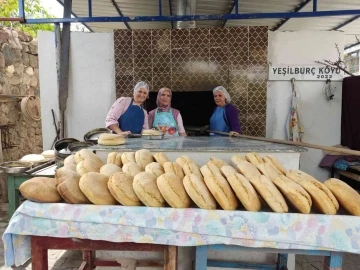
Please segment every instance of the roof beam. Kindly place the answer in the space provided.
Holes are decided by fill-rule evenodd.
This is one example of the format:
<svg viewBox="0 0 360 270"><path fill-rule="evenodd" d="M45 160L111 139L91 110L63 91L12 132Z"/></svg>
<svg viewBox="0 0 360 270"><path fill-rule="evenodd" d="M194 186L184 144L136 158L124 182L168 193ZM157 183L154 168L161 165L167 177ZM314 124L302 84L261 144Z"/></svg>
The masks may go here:
<svg viewBox="0 0 360 270"><path fill-rule="evenodd" d="M122 12L119 7L115 1L116 0L110 0L113 5L120 16L120 17L124 17ZM124 23L127 29L131 29L130 25L125 21L124 22Z"/></svg>
<svg viewBox="0 0 360 270"><path fill-rule="evenodd" d="M330 30L338 30L351 23L356 20L360 18L360 15L359 15L357 16L356 16L348 20L337 26Z"/></svg>
<svg viewBox="0 0 360 270"><path fill-rule="evenodd" d="M233 11L236 5L236 0L234 0L232 5L228 13L228 14L232 14ZM226 27L225 26L228 20L226 20L228 19L224 20L222 27Z"/></svg>
<svg viewBox="0 0 360 270"><path fill-rule="evenodd" d="M294 12L298 12L302 10L308 3L312 1L313 0L306 0L297 7L292 11ZM273 31L275 31L279 29L281 27L287 22L291 19L289 18L287 18L285 19L278 24L278 25L273 28ZM315 5L315 2L314 3Z"/></svg>

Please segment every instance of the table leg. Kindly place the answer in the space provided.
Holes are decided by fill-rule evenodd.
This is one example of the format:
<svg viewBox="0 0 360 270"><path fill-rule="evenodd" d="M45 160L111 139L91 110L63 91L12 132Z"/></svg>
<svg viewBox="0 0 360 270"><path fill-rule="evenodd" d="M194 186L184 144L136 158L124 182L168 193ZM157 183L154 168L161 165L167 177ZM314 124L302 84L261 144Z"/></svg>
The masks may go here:
<svg viewBox="0 0 360 270"><path fill-rule="evenodd" d="M83 261L87 262L86 263L86 267L85 265L84 270L93 270L95 266L94 265L94 258L95 252L91 250L84 250L82 251L82 255Z"/></svg>
<svg viewBox="0 0 360 270"><path fill-rule="evenodd" d="M177 268L177 255L178 255L177 251L177 246L172 246L168 245L170 246L166 246L164 250L164 262L165 260L164 266L164 270L176 270Z"/></svg>
<svg viewBox="0 0 360 270"><path fill-rule="evenodd" d="M206 270L207 268L207 246L205 245L203 246L198 246L196 247L195 264L195 270Z"/></svg>
<svg viewBox="0 0 360 270"><path fill-rule="evenodd" d="M41 238L40 239L36 237L31 237L31 251L32 269L35 270L47 270L48 268L48 250L42 247Z"/></svg>
<svg viewBox="0 0 360 270"><path fill-rule="evenodd" d="M343 257L342 253L336 252L330 252L330 256L326 256L325 258L324 265L324 270L342 270L342 263Z"/></svg>
<svg viewBox="0 0 360 270"><path fill-rule="evenodd" d="M19 190L16 189L15 184L15 177L11 175L8 175L7 178L8 197L9 204L8 205L8 213L9 221L10 219L16 210L19 205Z"/></svg>

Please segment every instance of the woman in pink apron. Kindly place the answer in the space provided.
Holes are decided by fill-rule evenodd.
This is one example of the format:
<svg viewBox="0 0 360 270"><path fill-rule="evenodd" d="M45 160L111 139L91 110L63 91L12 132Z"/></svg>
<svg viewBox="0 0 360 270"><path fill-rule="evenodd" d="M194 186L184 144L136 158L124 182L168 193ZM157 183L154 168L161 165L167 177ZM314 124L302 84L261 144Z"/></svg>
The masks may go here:
<svg viewBox="0 0 360 270"><path fill-rule="evenodd" d="M149 126L163 132L164 135L169 137L174 136L187 136L183 125L183 121L179 110L172 108L171 105L172 91L168 88L161 88L158 93L157 98L157 108L149 112Z"/></svg>

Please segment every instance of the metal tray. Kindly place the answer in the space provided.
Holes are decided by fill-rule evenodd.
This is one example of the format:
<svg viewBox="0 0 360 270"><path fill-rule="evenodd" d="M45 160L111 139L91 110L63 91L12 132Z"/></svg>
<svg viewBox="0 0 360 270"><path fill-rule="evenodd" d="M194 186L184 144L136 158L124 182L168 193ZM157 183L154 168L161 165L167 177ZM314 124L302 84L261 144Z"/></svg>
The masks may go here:
<svg viewBox="0 0 360 270"><path fill-rule="evenodd" d="M5 173L11 174L22 173L30 169L34 164L31 162L9 161L11 162L5 162L0 164L0 169Z"/></svg>
<svg viewBox="0 0 360 270"><path fill-rule="evenodd" d="M164 134L160 135L142 135L143 140L144 139L153 140L160 140L164 139Z"/></svg>
<svg viewBox="0 0 360 270"><path fill-rule="evenodd" d="M90 147L94 145L94 144L89 141L87 142L76 142L70 143L67 147L67 148L72 154L76 152L82 150L80 149L85 149Z"/></svg>
<svg viewBox="0 0 360 270"><path fill-rule="evenodd" d="M96 144L98 143L98 138L101 134L106 133L110 133L112 132L105 128L96 128L98 129L94 129L88 132L84 135L84 141L86 142L90 142Z"/></svg>

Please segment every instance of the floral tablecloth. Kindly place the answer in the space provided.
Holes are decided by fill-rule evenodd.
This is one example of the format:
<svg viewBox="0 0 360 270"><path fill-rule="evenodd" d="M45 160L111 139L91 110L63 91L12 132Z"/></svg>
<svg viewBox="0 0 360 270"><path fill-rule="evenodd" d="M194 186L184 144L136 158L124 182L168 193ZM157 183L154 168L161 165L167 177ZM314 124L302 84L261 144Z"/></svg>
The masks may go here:
<svg viewBox="0 0 360 270"><path fill-rule="evenodd" d="M226 244L254 247L284 249L328 250L360 254L360 217L337 215L329 215L280 214L267 212L227 211L217 210L158 208L113 206L57 204L43 204L26 201L18 209L13 216L2 238L5 246L5 260L7 266L24 264L30 257L30 235L66 238L77 238L118 242L154 243L159 244L182 246L192 246L216 244Z"/></svg>

